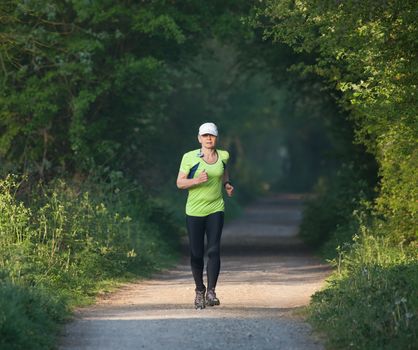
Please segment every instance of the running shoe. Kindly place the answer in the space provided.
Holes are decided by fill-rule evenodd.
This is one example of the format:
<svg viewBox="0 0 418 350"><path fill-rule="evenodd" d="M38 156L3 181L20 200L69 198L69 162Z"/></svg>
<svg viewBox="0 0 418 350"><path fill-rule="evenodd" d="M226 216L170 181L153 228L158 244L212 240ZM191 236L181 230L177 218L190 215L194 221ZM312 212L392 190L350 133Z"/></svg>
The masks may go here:
<svg viewBox="0 0 418 350"><path fill-rule="evenodd" d="M211 289L207 292L206 297L206 303L209 307L210 306L220 305L220 301L219 300L216 296L215 290L213 289Z"/></svg>
<svg viewBox="0 0 418 350"><path fill-rule="evenodd" d="M196 309L204 309L205 307L205 296L206 290L200 291L196 290L196 295L194 303Z"/></svg>

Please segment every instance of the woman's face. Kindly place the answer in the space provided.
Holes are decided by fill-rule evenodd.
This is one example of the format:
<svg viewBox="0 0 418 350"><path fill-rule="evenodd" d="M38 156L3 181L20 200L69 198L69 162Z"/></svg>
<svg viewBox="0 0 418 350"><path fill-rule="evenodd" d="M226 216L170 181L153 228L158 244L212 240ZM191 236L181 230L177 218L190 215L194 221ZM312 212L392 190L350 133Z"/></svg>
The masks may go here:
<svg viewBox="0 0 418 350"><path fill-rule="evenodd" d="M198 135L198 138L199 142L202 146L203 147L210 149L214 149L216 147L217 137L213 135L209 134L205 134L201 135Z"/></svg>

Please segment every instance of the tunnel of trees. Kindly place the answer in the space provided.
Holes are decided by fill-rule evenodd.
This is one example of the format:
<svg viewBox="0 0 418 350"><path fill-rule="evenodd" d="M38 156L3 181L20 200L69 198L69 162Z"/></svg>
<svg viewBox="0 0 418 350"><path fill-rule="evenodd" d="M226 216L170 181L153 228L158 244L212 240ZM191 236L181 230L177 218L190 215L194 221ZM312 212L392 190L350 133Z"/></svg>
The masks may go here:
<svg viewBox="0 0 418 350"><path fill-rule="evenodd" d="M411 0L344 0L184 1L36 0L2 0L0 7L0 348L43 348L52 346L57 326L73 306L82 304L110 281L146 274L174 261L179 241L184 198L174 186L182 153L197 146L197 129L202 122L214 121L220 129L220 145L231 152L230 172L237 194L227 209L233 215L250 200L269 193L286 192L313 193L305 207L301 233L306 243L336 264L337 270L327 288L313 297L309 319L320 329L325 330L332 346L342 348L411 349L418 340L417 199L418 178L417 57L417 4Z"/></svg>

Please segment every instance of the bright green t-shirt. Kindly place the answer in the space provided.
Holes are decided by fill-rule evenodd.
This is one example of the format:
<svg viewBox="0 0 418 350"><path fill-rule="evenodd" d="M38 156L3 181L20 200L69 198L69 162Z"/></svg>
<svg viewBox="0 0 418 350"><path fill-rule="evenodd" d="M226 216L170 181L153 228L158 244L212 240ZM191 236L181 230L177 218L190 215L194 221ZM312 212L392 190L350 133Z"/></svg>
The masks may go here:
<svg viewBox="0 0 418 350"><path fill-rule="evenodd" d="M188 178L196 178L204 169L208 175L208 181L194 186L190 188L186 205L186 214L190 216L206 216L219 211L224 211L224 203L222 193L222 181L225 168L229 158L229 152L222 150L216 150L218 157L217 161L212 164L207 163L200 156L200 148L186 153L183 156L180 167L180 171L188 175Z"/></svg>

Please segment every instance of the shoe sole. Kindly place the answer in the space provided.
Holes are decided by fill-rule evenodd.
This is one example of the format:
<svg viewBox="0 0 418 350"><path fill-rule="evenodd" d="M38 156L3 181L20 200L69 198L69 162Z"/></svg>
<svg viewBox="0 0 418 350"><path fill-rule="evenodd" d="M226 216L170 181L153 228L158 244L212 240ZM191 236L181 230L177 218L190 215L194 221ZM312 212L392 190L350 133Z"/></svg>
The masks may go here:
<svg viewBox="0 0 418 350"><path fill-rule="evenodd" d="M206 305L211 306L216 306L220 305L220 302L218 301L208 301L207 300Z"/></svg>

